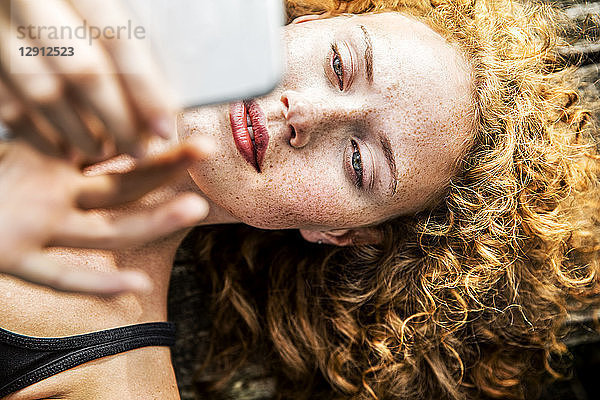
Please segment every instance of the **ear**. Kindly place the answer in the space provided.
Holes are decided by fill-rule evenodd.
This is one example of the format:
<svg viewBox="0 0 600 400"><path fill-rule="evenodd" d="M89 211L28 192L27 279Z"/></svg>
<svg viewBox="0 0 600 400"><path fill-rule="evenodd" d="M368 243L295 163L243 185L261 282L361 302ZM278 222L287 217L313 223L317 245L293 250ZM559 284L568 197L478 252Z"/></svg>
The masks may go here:
<svg viewBox="0 0 600 400"><path fill-rule="evenodd" d="M381 233L377 228L371 227L361 227L363 228L343 229L324 231L319 231L300 229L300 233L305 240L314 243L327 244L339 246L346 246L372 244L377 244L381 242L383 238Z"/></svg>
<svg viewBox="0 0 600 400"><path fill-rule="evenodd" d="M318 20L327 18L331 16L330 13L323 13L325 14L320 14L306 15L295 18L291 23L292 24L298 24L310 21Z"/></svg>

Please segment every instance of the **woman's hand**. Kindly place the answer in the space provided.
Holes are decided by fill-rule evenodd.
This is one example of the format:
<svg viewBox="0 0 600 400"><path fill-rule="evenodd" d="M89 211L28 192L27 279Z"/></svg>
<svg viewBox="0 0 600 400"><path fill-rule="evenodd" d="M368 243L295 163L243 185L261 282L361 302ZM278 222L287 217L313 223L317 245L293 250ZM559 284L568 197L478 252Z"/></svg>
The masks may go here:
<svg viewBox="0 0 600 400"><path fill-rule="evenodd" d="M139 41L102 37L88 44L87 39L61 39L60 46L75 48L73 57L54 56L20 57L13 45L17 37L19 46L43 48L58 46L57 41L46 38L48 30L39 37L40 31L17 28L10 23L10 10L21 28L45 26L74 28L86 22L86 26L110 27L128 20L119 0L70 0L18 1L0 0L0 72L0 118L16 136L27 141L46 154L74 160L82 163L96 162L124 152L135 155L143 153L144 144L154 133L165 138L174 134L175 106L159 71L148 52Z"/></svg>
<svg viewBox="0 0 600 400"><path fill-rule="evenodd" d="M190 164L207 155L210 143L200 139L163 154L154 159L144 161L127 173L86 176L69 162L43 155L27 145L19 143L0 144L0 273L7 273L29 281L62 290L101 294L114 294L130 290L149 290L149 280L143 275L131 272L113 274L84 271L73 272L56 263L43 249L50 246L102 249L120 249L147 242L183 228L192 226L207 216L208 206L205 200L194 194L183 194L150 210L146 208L117 219L111 216L110 208L136 200L157 187L183 173Z"/></svg>

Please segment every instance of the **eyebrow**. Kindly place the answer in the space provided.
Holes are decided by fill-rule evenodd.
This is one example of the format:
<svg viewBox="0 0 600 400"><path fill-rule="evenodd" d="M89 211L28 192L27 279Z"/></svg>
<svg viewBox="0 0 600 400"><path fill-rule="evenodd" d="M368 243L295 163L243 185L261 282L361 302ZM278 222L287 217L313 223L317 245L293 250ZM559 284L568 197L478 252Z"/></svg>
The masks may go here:
<svg viewBox="0 0 600 400"><path fill-rule="evenodd" d="M362 25L359 26L363 33L365 45L365 51L364 56L366 68L366 73L367 79L369 83L373 83L373 49L372 44L371 37L369 33L366 28Z"/></svg>
<svg viewBox="0 0 600 400"><path fill-rule="evenodd" d="M397 177L397 167L394 158L390 143L388 138L384 136L380 136L380 142L382 150L387 162L392 178L391 186L392 192L392 196L396 194L398 180Z"/></svg>

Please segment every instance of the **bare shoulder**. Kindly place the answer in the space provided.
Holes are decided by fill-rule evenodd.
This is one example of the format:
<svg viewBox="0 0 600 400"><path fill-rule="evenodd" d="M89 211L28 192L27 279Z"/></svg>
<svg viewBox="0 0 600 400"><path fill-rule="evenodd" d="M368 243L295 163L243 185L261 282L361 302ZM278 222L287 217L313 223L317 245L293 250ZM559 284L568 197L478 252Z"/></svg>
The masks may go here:
<svg viewBox="0 0 600 400"><path fill-rule="evenodd" d="M153 292L146 296L133 294L105 297L59 292L5 275L0 274L0 307L3 311L0 315L0 327L24 335L49 337L74 335L131 324L154 321L162 321L166 319L164 307L163 293ZM71 251L63 251L56 250L55 257L70 268L89 268L108 271L115 262L113 253L97 251L87 251L85 256L81 256Z"/></svg>
<svg viewBox="0 0 600 400"><path fill-rule="evenodd" d="M144 323L166 321L166 291L161 274L168 274L169 268L165 266L165 271L151 276L156 278L154 292L147 294L131 294L108 297L93 296L59 292L8 276L0 273L0 328L18 334L32 337L51 338L74 336ZM172 366L169 347L150 345L99 358L75 366L7 396L6 400L27 400L57 398L72 400L95 399L180 399ZM53 254L71 268L92 268L98 270L116 268L124 263L132 262L128 256L124 262L114 253L97 251L93 252L62 251L57 249Z"/></svg>

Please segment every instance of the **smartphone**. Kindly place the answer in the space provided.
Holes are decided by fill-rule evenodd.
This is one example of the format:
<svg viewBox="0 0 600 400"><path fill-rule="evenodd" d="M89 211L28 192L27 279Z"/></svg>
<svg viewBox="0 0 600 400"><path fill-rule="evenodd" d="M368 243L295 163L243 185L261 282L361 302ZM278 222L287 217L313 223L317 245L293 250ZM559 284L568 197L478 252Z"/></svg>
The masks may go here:
<svg viewBox="0 0 600 400"><path fill-rule="evenodd" d="M150 40L151 49L180 103L186 108L241 99L251 98L266 94L275 88L281 79L283 70L282 29L284 22L283 0L124 0L136 23L143 26Z"/></svg>
<svg viewBox="0 0 600 400"><path fill-rule="evenodd" d="M40 54L45 56L60 55L70 56L73 60L86 54L85 49L94 45L100 37L114 38L116 33L126 40L137 40L140 45L146 46L162 69L167 81L180 104L187 109L199 106L256 97L266 94L276 87L284 72L282 30L285 19L283 0L119 0L129 14L125 18L121 15L98 26L95 21L82 19L74 26L56 26L53 20L43 21L36 25L21 22L11 14L11 22L17 34L11 36L11 45L3 48L2 56L10 59L10 72L39 74L39 57L23 57L36 54L19 54L17 50L24 52L57 50L58 54ZM43 38L54 46L45 48L30 47L34 42L32 38ZM6 140L10 135L0 121L0 140ZM135 73L144 69L145 65L134 65L126 73ZM45 0L11 0L16 1L28 1L34 4ZM103 7L103 0L96 0L97 7Z"/></svg>

